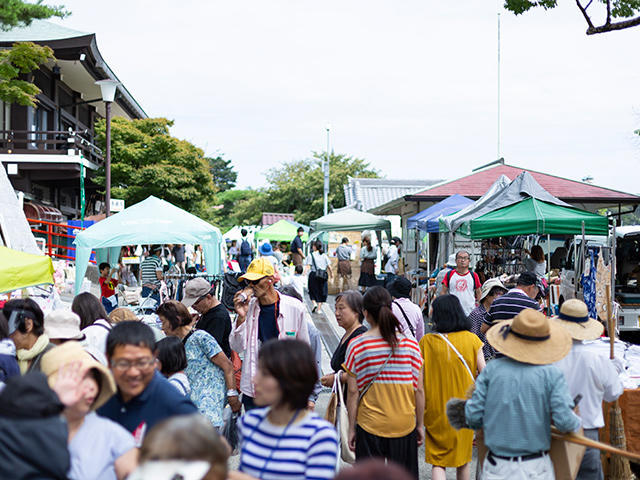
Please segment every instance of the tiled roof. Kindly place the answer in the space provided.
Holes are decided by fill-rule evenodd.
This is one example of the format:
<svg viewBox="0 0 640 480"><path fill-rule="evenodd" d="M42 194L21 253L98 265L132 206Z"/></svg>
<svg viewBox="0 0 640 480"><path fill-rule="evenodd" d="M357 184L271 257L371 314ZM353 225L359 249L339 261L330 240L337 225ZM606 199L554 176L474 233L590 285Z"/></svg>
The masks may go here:
<svg viewBox="0 0 640 480"><path fill-rule="evenodd" d="M8 31L4 31L0 30L0 41L5 42L10 41L14 42L21 41L33 41L31 42L58 40L62 39L79 37L89 35L90 33L77 31L54 23L43 20L33 20L29 26L15 27Z"/></svg>
<svg viewBox="0 0 640 480"><path fill-rule="evenodd" d="M294 214L278 213L263 213L261 223L262 226L266 226L271 225L283 219L287 220L294 221Z"/></svg>
<svg viewBox="0 0 640 480"><path fill-rule="evenodd" d="M551 194L561 199L569 201L584 200L597 200L597 199L623 202L628 201L640 201L640 196L585 183L506 164L496 164L463 177L453 180L440 183L410 196L411 200L441 199L457 193L472 198L477 198L483 195L489 188L502 174L513 180L523 171L528 171L541 186Z"/></svg>
<svg viewBox="0 0 640 480"><path fill-rule="evenodd" d="M440 180L390 179L368 178L350 178L344 187L345 199L345 204L363 211L368 211L378 206L412 193L418 192L429 186L436 184Z"/></svg>

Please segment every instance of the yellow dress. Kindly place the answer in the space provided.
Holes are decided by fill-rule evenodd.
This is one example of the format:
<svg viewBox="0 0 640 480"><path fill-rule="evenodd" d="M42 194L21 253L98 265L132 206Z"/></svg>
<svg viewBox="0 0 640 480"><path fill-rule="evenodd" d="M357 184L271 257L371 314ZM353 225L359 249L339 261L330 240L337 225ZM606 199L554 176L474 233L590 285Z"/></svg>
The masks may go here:
<svg viewBox="0 0 640 480"><path fill-rule="evenodd" d="M424 336L420 342L420 348L424 363L425 412L424 417L426 437L425 436L426 463L442 467L459 467L471 461L472 455L473 430L467 429L456 430L451 427L446 416L446 403L451 398L465 398L467 391L473 382L464 365L450 346L437 334L431 333ZM461 331L444 334L465 359L475 377L477 370L477 354L484 344L476 335L468 331Z"/></svg>

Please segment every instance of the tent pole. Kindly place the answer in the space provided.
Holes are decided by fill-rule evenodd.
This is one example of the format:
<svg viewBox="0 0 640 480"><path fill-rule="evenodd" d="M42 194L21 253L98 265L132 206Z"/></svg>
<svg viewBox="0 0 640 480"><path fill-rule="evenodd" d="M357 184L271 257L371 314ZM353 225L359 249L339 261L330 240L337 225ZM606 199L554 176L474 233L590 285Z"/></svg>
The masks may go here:
<svg viewBox="0 0 640 480"><path fill-rule="evenodd" d="M547 256L547 280L548 288L547 301L549 309L549 313L553 316L554 312L551 312L551 285L550 281L551 267L551 261L550 263L551 253L550 234L547 234L547 245L548 249Z"/></svg>

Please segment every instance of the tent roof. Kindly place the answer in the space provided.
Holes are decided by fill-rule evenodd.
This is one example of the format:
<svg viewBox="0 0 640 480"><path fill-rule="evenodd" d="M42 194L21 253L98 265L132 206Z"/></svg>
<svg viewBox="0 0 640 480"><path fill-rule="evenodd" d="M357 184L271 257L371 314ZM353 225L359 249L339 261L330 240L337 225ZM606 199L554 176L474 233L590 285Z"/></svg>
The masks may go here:
<svg viewBox="0 0 640 480"><path fill-rule="evenodd" d="M532 198L528 198L517 203L488 213L465 224L459 229L462 233L474 239L490 238L513 235L540 234L548 234L575 235L581 233L583 221L585 228L585 233L591 235L608 235L608 218L597 214L573 208L559 206Z"/></svg>
<svg viewBox="0 0 640 480"><path fill-rule="evenodd" d="M28 253L17 251L6 247L0 246L0 292L6 292L37 285L48 284L54 284L53 275L54 271L51 258L47 256Z"/></svg>
<svg viewBox="0 0 640 480"><path fill-rule="evenodd" d="M384 230L390 233L391 227L391 222L383 217L364 212L351 208L346 208L326 215L312 221L310 225L313 230L320 231L352 231L375 230Z"/></svg>
<svg viewBox="0 0 640 480"><path fill-rule="evenodd" d="M128 245L161 243L200 244L207 240L220 241L222 237L218 228L164 200L151 196L146 199L110 217L91 226L78 234L74 243L78 246L84 246L94 248L101 248Z"/></svg>
<svg viewBox="0 0 640 480"><path fill-rule="evenodd" d="M569 207L569 205L553 196L540 186L537 182L528 172L524 171L517 176L514 180L507 184L508 178L504 175L499 178L483 196L474 203L454 214L440 220L441 231L456 231L464 224L487 213L517 203L526 198L534 198L560 206Z"/></svg>
<svg viewBox="0 0 640 480"><path fill-rule="evenodd" d="M417 228L424 231L431 232L439 232L439 227L438 217L442 216L446 216L459 211L463 208L475 202L468 198L458 194L454 194L442 201L414 215L407 220L407 228Z"/></svg>
<svg viewBox="0 0 640 480"><path fill-rule="evenodd" d="M291 242L297 234L298 225L291 221L286 219L282 219L277 222L264 228L255 234L255 238L258 240L267 239L270 241L285 242ZM308 239L308 233L305 232L302 237L302 240L306 242Z"/></svg>

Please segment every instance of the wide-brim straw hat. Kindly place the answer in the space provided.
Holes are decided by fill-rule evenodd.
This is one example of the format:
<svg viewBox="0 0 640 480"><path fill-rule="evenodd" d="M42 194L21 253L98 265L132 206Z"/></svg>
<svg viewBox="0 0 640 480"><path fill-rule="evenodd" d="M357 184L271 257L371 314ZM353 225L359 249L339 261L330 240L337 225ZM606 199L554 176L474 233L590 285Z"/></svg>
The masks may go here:
<svg viewBox="0 0 640 480"><path fill-rule="evenodd" d="M97 361L88 353L84 350L80 343L73 341L69 341L48 351L43 356L41 360L41 370L48 378L48 382L51 387L55 386L60 368L65 365L75 362L81 362L83 369L94 369L98 372L100 380L100 391L90 410L96 410L106 402L116 391L116 385L111 373L108 368Z"/></svg>
<svg viewBox="0 0 640 480"><path fill-rule="evenodd" d="M560 309L559 315L552 317L552 322L557 323L569 331L573 339L578 340L591 340L599 338L603 333L604 329L604 325L595 319L589 317L588 308L584 302L578 299L569 299L564 302Z"/></svg>
<svg viewBox="0 0 640 480"><path fill-rule="evenodd" d="M482 302L489 294L494 287L498 287L507 292L508 290L499 278L491 278L486 280L484 284L482 285L481 290L481 294L480 301Z"/></svg>
<svg viewBox="0 0 640 480"><path fill-rule="evenodd" d="M554 363L567 355L572 348L572 339L568 331L558 324L549 320L544 314L533 309L524 309L511 320L502 321L491 327L486 333L486 337L490 345L494 347L497 351L515 360L529 364L542 365Z"/></svg>

